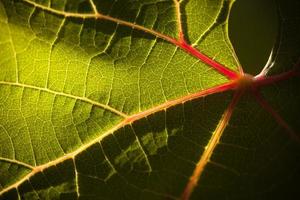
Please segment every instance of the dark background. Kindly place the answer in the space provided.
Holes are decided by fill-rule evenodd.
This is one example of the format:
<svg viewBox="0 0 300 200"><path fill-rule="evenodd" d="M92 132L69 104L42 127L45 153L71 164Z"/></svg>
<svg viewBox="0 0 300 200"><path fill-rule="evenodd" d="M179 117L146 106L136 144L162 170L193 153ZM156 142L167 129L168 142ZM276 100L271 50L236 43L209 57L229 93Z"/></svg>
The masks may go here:
<svg viewBox="0 0 300 200"><path fill-rule="evenodd" d="M233 6L229 21L229 36L233 45L240 62L245 72L254 75L258 74L262 69L267 61L277 36L278 28L278 23L277 6L275 0L236 0Z"/></svg>

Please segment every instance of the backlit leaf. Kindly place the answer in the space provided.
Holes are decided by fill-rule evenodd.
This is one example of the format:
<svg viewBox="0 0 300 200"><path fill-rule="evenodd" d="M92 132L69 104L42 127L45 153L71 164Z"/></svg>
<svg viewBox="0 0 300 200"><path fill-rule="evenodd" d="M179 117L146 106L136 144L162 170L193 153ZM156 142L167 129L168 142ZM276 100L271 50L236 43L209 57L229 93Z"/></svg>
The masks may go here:
<svg viewBox="0 0 300 200"><path fill-rule="evenodd" d="M240 64L228 37L228 20L234 0L114 0L0 0L0 199L271 199L298 196L300 153L299 137L300 125L299 61L300 49L300 6L298 1L278 1L275 7L278 11L279 29L272 59L273 67L259 74L245 75L249 70Z"/></svg>

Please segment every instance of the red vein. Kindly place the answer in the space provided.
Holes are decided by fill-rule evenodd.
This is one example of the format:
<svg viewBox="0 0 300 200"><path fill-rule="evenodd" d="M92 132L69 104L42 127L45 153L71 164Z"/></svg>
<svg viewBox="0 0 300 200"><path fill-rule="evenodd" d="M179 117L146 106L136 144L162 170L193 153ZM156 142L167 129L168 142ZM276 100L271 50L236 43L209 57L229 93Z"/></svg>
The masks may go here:
<svg viewBox="0 0 300 200"><path fill-rule="evenodd" d="M227 83L211 88L192 94L173 100L171 100L162 104L152 108L126 118L126 123L131 123L135 121L151 114L178 104L198 98L217 93L219 93L234 89L237 87L237 82L233 81Z"/></svg>
<svg viewBox="0 0 300 200"><path fill-rule="evenodd" d="M78 13L74 13L57 10L31 1L29 0L23 0L23 1L43 10L57 14L65 17L84 18L104 19L110 21L114 22L118 24L134 28L135 29L140 30L153 35L157 37L167 41L181 48L190 54L199 59L216 70L223 75L229 78L230 79L236 79L240 77L238 73L231 70L227 68L223 65L215 61L209 57L204 54L200 52L195 48L188 44L183 40L179 40L179 41L169 36L165 35L161 33L134 23L129 22L109 16L98 13L91 13L93 14L85 13L80 14ZM181 29L181 34L183 38L183 34Z"/></svg>
<svg viewBox="0 0 300 200"><path fill-rule="evenodd" d="M255 79L255 86L260 87L267 85L274 84L277 82L286 80L296 76L300 76L300 72L298 68L291 70L278 75L274 75L269 77L265 76L256 76Z"/></svg>
<svg viewBox="0 0 300 200"><path fill-rule="evenodd" d="M99 137L95 139L73 152L65 155L44 165L35 167L33 171L15 184L1 191L0 194L14 187L16 187L25 180L41 170L70 158L74 158L75 155L82 151L112 132L117 129L149 115L162 110L190 100L225 91L238 88L239 83L239 79L244 76L243 72L240 74L228 68L202 53L198 50L185 42L181 24L180 13L180 6L178 1L174 0L176 7L178 17L179 41L173 38L151 29L146 28L140 25L129 22L98 13L95 6L93 7L95 14L82 14L66 12L53 9L28 0L23 0L26 2L43 10L66 17L103 19L114 22L118 24L126 26L149 33L157 37L167 41L181 48L191 55L199 59L223 75L234 81L193 94L188 95L175 100L172 100L158 106L128 117L123 121ZM225 112L213 135L199 161L182 195L182 199L188 199L197 184L205 166L208 163L212 153L218 143L220 138L230 119L236 104L237 104L241 94L238 90L229 106ZM266 85L273 84L278 81L285 80L294 76L299 75L299 71L293 70L282 74L269 77L256 77L253 83L253 88ZM289 134L293 137L299 138L283 119L279 115L260 95L259 93L254 93L258 101L275 119L280 125L286 129Z"/></svg>
<svg viewBox="0 0 300 200"><path fill-rule="evenodd" d="M253 93L255 97L258 102L265 110L271 114L271 115L281 127L285 129L287 134L292 138L296 140L296 141L300 143L300 139L299 137L294 131L287 123L272 107L261 95L257 90L254 90Z"/></svg>
<svg viewBox="0 0 300 200"><path fill-rule="evenodd" d="M202 53L195 48L183 41L184 42L177 42L177 44L176 45L180 47L190 54L199 59L205 63L210 66L223 75L227 77L232 80L238 79L241 75L238 73L229 69L223 65L212 59L206 55Z"/></svg>
<svg viewBox="0 0 300 200"><path fill-rule="evenodd" d="M157 37L170 42L171 43L175 44L177 40L173 38L156 31L142 26L140 25L119 19L106 15L104 15L100 13L75 13L62 11L51 8L37 3L30 0L22 0L25 2L33 6L43 10L46 11L53 13L60 16L77 18L88 19L88 18L93 19L102 19L106 20L122 25L130 27L134 29L140 30L147 33L151 34Z"/></svg>
<svg viewBox="0 0 300 200"><path fill-rule="evenodd" d="M232 115L234 109L240 98L242 94L242 93L238 91L234 96L230 104L224 113L221 120L220 121L209 142L201 156L199 162L198 162L194 171L182 194L181 199L183 200L187 200L189 199L201 176L203 172L205 167L210 160L210 158L222 135Z"/></svg>
<svg viewBox="0 0 300 200"><path fill-rule="evenodd" d="M16 188L20 185L25 181L37 173L62 162L69 159L74 159L75 156L94 144L100 141L108 135L114 132L120 128L125 126L138 120L160 111L184 102L192 100L196 98L204 97L208 95L224 92L236 88L236 81L231 81L231 82L220 85L206 90L200 91L194 94L187 95L187 96L172 100L160 105L142 112L128 117L109 130L102 134L98 137L92 140L86 144L82 146L73 152L64 155L54 160L42 165L33 167L32 171L14 184L9 186L5 188L0 191L0 195L14 188Z"/></svg>

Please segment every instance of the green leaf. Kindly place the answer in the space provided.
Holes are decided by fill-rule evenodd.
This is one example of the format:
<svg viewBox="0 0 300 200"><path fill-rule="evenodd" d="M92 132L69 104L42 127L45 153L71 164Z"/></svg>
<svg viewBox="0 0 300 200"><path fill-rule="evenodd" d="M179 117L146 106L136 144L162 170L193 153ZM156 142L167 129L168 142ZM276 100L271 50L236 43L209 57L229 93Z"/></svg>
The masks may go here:
<svg viewBox="0 0 300 200"><path fill-rule="evenodd" d="M241 67L228 37L228 20L233 4L232 0L207 1L203 0L115 0L48 1L20 0L0 0L0 199L225 199L273 199L299 196L298 190L300 170L299 138L300 124L298 114L300 110L299 75L300 35L299 24L300 6L298 1L280 1L272 6L278 10L279 29L270 67L260 67L261 74L245 75L251 66Z"/></svg>

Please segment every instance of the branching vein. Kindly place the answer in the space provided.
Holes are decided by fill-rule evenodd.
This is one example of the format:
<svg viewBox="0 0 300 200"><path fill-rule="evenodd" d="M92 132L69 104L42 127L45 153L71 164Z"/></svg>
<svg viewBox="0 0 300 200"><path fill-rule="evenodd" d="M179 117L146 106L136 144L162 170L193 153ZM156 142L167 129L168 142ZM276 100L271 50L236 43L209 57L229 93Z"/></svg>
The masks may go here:
<svg viewBox="0 0 300 200"><path fill-rule="evenodd" d="M3 161L8 163L15 164L19 165L32 170L34 169L34 166L32 166L26 163L16 160L2 157L0 157L0 162Z"/></svg>
<svg viewBox="0 0 300 200"><path fill-rule="evenodd" d="M92 100L85 97L76 96L74 95L56 91L48 89L49 88L44 88L36 86L24 84L22 83L17 83L4 81L0 81L0 85L6 85L32 89L46 92L57 95L62 96L63 96L74 99L89 103L96 106L103 108L112 112L116 114L125 118L128 116L124 113L117 110L116 109L109 106Z"/></svg>
<svg viewBox="0 0 300 200"><path fill-rule="evenodd" d="M177 19L177 24L179 37L179 41L183 41L185 40L184 38L184 34L182 26L181 12L180 8L181 10L180 5L180 1L177 0L173 0L175 6Z"/></svg>
<svg viewBox="0 0 300 200"><path fill-rule="evenodd" d="M96 6L93 1L94 0L89 0L90 3L92 8L93 8L93 10L95 14L99 14Z"/></svg>
<svg viewBox="0 0 300 200"><path fill-rule="evenodd" d="M154 30L144 27L140 25L119 19L110 16L97 13L75 13L62 11L58 10L33 2L29 0L23 0L23 1L43 10L62 16L67 17L81 18L84 19L88 18L97 19L101 20L101 19L110 21L122 25L130 27L134 29L140 30L146 33L152 34L154 36L160 38L173 44L179 47L188 53L204 62L206 64L213 68L221 74L231 79L235 79L239 78L239 74L236 72L231 70L202 53L188 44L182 39L177 40L169 36L163 34ZM177 14L180 15L180 2L176 2ZM181 26L181 19L180 21L180 28Z"/></svg>
<svg viewBox="0 0 300 200"><path fill-rule="evenodd" d="M182 194L181 199L184 200L188 200L190 197L194 189L198 183L201 176L203 172L205 167L210 160L211 156L221 137L232 115L234 109L240 98L241 94L242 93L238 92L234 95L233 99L230 104L226 111L224 112L223 116L220 121L209 142L201 156L199 162L198 162L194 171L188 183L187 184L185 189Z"/></svg>
<svg viewBox="0 0 300 200"><path fill-rule="evenodd" d="M84 151L89 147L97 143L102 140L109 135L121 128L136 121L146 117L150 115L173 106L198 98L204 97L211 94L219 93L236 88L236 82L230 82L215 87L186 96L165 103L158 106L142 112L129 116L122 121L118 124L98 137L83 145L79 148L73 152L66 154L58 159L54 160L42 165L34 167L32 171L17 182L4 189L0 192L0 196L6 192L21 185L24 181L38 173L50 167L58 164L70 159L74 159L76 155Z"/></svg>
<svg viewBox="0 0 300 200"><path fill-rule="evenodd" d="M87 18L98 19L102 19L114 22L122 25L131 27L134 29L140 30L153 35L159 38L163 39L172 43L176 43L176 40L168 36L148 28L126 21L109 16L98 13L79 13L67 12L54 9L37 3L29 0L22 0L36 7L49 12L62 16L66 17L70 17L86 19Z"/></svg>

